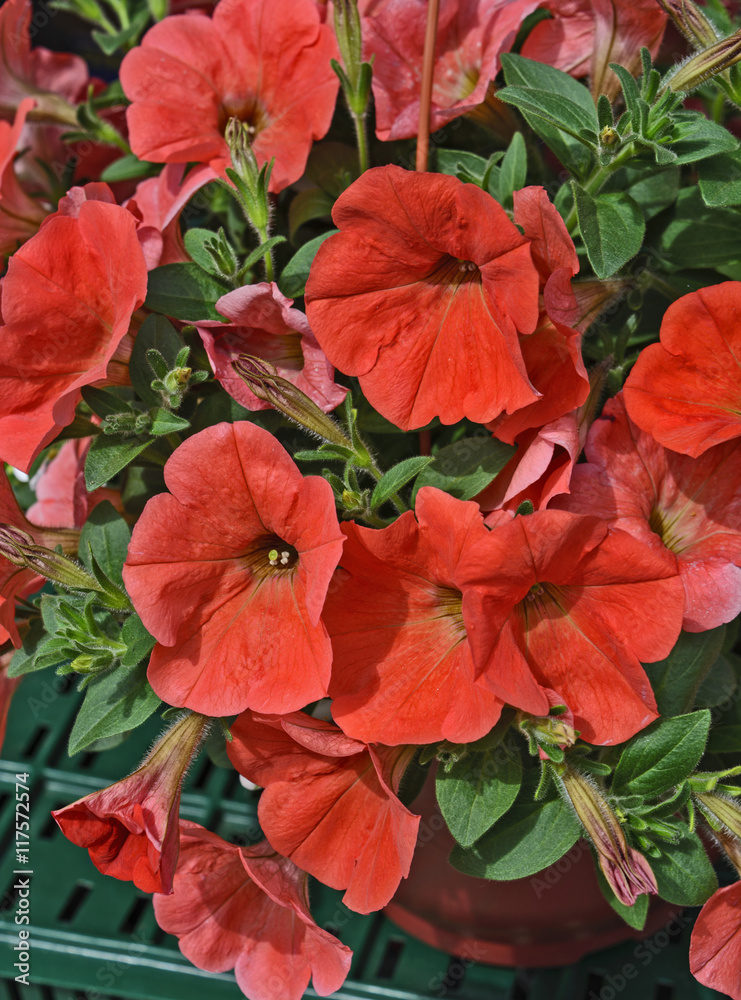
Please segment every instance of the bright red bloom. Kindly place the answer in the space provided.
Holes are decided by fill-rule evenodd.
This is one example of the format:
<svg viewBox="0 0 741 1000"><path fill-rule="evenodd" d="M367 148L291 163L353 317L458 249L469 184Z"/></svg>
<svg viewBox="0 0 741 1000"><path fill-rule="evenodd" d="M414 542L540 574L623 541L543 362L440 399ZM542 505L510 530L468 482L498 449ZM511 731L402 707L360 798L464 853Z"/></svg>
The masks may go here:
<svg viewBox="0 0 741 1000"><path fill-rule="evenodd" d="M504 508L515 511L523 501L530 501L536 510L545 508L555 496L568 492L572 471L580 453L582 445L577 414L572 412L538 429L526 430L516 437L517 451L486 489L475 498L484 511Z"/></svg>
<svg viewBox="0 0 741 1000"><path fill-rule="evenodd" d="M312 141L324 136L331 122L339 83L329 63L337 54L332 28L321 23L313 0L291 0L291 4L277 4L268 0L221 0L211 17L198 14L168 16L149 30L139 46L125 56L120 71L121 85L132 104L127 113L131 146L138 157L155 162L208 162L220 173L231 159L224 135L228 118L237 117L251 129L252 147L260 165L276 156L270 189L276 193L302 176Z"/></svg>
<svg viewBox="0 0 741 1000"><path fill-rule="evenodd" d="M73 417L83 387L104 379L108 364L127 331L133 312L143 303L146 293L146 266L136 234L136 221L126 209L99 201L88 201L80 206L78 217L58 214L47 219L39 232L12 256L3 285L2 311L5 324L0 333L0 457L26 472L37 454Z"/></svg>
<svg viewBox="0 0 741 1000"><path fill-rule="evenodd" d="M233 741L227 744L228 757L240 773L264 788L257 810L261 827L271 845L305 871L334 888L347 890L342 901L356 912L367 913L385 906L408 874L416 842L419 820L396 797L398 786L415 748L369 746L345 736L338 727L299 712L284 716L258 716L246 711L231 726Z"/></svg>
<svg viewBox="0 0 741 1000"><path fill-rule="evenodd" d="M28 519L37 526L82 528L94 507L104 499L121 508L120 491L103 487L89 493L85 484L84 470L85 462L92 438L76 438L64 442L55 456L44 464L34 479L35 485L36 501L27 511Z"/></svg>
<svg viewBox="0 0 741 1000"><path fill-rule="evenodd" d="M518 342L518 334L532 334L538 323L539 272L531 254L531 241L518 230L498 203L481 189L446 175L410 173L392 165L366 171L336 202L332 216L341 232L324 242L315 259L305 293L310 324L331 363L347 374L358 375L363 392L377 410L402 429L423 426L437 415L445 423L455 423L465 416L480 423L535 402L540 397L529 381Z"/></svg>
<svg viewBox="0 0 741 1000"><path fill-rule="evenodd" d="M734 1000L741 1000L741 882L736 882L715 892L702 908L692 932L689 957L691 972L699 982L710 989L726 994Z"/></svg>
<svg viewBox="0 0 741 1000"><path fill-rule="evenodd" d="M4 557L0 549L0 644L10 639L16 647L20 647L21 640L15 620L15 598L21 596L26 597L38 590L44 582L42 577L28 569L17 566ZM31 536L37 544L53 549L57 544L61 544L64 551L68 554L76 553L78 532L72 532L45 530L29 522L19 507L10 484L4 471L0 467L0 525L7 525L17 528Z"/></svg>
<svg viewBox="0 0 741 1000"><path fill-rule="evenodd" d="M233 369L232 363L242 353L256 356L269 362L277 368L278 375L290 381L317 404L324 413L333 410L345 399L347 389L333 382L334 371L316 340L304 313L291 307L294 302L282 294L275 283L264 282L239 288L221 297L216 304L217 312L231 320L231 324L204 322L196 324L217 379L236 401L249 410L269 409L271 404L257 398Z"/></svg>
<svg viewBox="0 0 741 1000"><path fill-rule="evenodd" d="M729 281L693 292L672 303L665 313L660 332L661 344L653 344L643 350L625 383L624 394L626 408L632 421L667 448L696 457L711 447L741 435L741 282Z"/></svg>
<svg viewBox="0 0 741 1000"><path fill-rule="evenodd" d="M522 56L546 63L577 77L590 75L592 95L606 94L612 101L621 92L618 78L609 68L609 63L620 63L634 76L641 72L640 48L645 46L656 57L662 39L667 17L655 0L547 0L541 4L553 14L552 19L539 22L528 36L522 48Z"/></svg>
<svg viewBox="0 0 741 1000"><path fill-rule="evenodd" d="M69 128L78 126L73 104L83 92L89 78L86 64L79 56L54 52L42 47L31 49L30 28L32 13L32 0L6 0L0 7L0 117L12 119L16 109L25 97L34 97L36 104L31 117L35 120L61 123Z"/></svg>
<svg viewBox="0 0 741 1000"><path fill-rule="evenodd" d="M308 909L308 877L290 861L277 855L265 841L251 847L238 848L194 823L181 820L180 857L172 895L154 898L155 915L160 928L179 937L180 950L197 968L216 973L234 969L238 986L249 1000L301 1000L311 977L315 992L324 997L340 988L349 970L352 953L334 937L316 925Z"/></svg>
<svg viewBox="0 0 741 1000"><path fill-rule="evenodd" d="M0 752L3 746L7 724L7 719L12 697L21 681L22 677L11 678L7 677L7 670L13 655L14 650L0 656ZM8 639L7 633L0 626L0 645Z"/></svg>
<svg viewBox="0 0 741 1000"><path fill-rule="evenodd" d="M123 575L127 590L148 631L158 639L149 664L149 681L162 700L214 716L233 715L247 708L275 713L290 712L326 695L331 663L330 641L321 618L327 588L341 554L343 540L329 483L318 476L304 478L286 451L269 432L249 422L214 425L186 440L168 460L164 476L170 493L151 498L134 530Z"/></svg>
<svg viewBox="0 0 741 1000"><path fill-rule="evenodd" d="M157 177L147 179L138 184L133 198L123 204L142 217L136 233L142 246L149 271L158 266L190 260L184 248L179 215L191 197L203 186L216 178L216 173L208 166L196 166L184 177L186 166L182 164L167 164Z"/></svg>
<svg viewBox="0 0 741 1000"><path fill-rule="evenodd" d="M0 121L0 258L11 254L20 245L36 233L47 212L38 200L30 197L19 182L15 169L16 153L19 147L19 138L28 112L34 105L33 99L27 98L20 103L12 126L4 121Z"/></svg>
<svg viewBox="0 0 741 1000"><path fill-rule="evenodd" d="M574 511L595 514L629 532L646 544L658 548L665 546L675 553L686 595L686 607L683 628L688 631L702 631L730 621L741 612L741 451L735 441L713 447L696 460L667 450L633 424L627 416L622 395L608 401L601 417L591 427L585 450L589 461L574 468L571 496L557 500L555 506Z"/></svg>
<svg viewBox="0 0 741 1000"><path fill-rule="evenodd" d="M477 681L470 649L472 632L480 626L476 617L469 615L466 577L458 568L467 553L478 550L488 536L477 504L462 502L434 488L421 488L417 496L415 513L407 512L389 527L378 530L343 524L347 540L337 575L323 614L332 639L334 658L330 690L333 718L351 736L366 743L421 744L444 740L468 743L488 733L499 717L503 702Z"/></svg>
<svg viewBox="0 0 741 1000"><path fill-rule="evenodd" d="M522 21L538 5L536 0L442 0L438 25L432 95L431 130L435 130L485 101L489 82L495 78L500 68L499 55L511 48ZM376 110L376 130L379 140L393 140L416 136L419 123L419 110L427 5L425 0L382 0L369 5L363 24L363 45L365 59L374 58L372 83Z"/></svg>
<svg viewBox="0 0 741 1000"><path fill-rule="evenodd" d="M466 553L461 569L471 585L470 600L478 624L469 634L473 656L483 682L503 700L534 715L547 715L549 703L541 687L554 689L573 713L576 727L587 742L605 744L622 742L656 718L655 700L641 663L665 658L679 637L684 607L684 595L674 556L667 551L657 552L617 528L608 532L607 524L598 518L547 510L507 520L495 511L496 528L471 552Z"/></svg>
<svg viewBox="0 0 741 1000"><path fill-rule="evenodd" d="M169 729L134 773L114 784L51 813L65 836L76 845L88 849L91 860L101 873L123 880L130 880L144 892L171 893L178 857L179 835L178 818L182 780L211 722L206 717L190 713Z"/></svg>

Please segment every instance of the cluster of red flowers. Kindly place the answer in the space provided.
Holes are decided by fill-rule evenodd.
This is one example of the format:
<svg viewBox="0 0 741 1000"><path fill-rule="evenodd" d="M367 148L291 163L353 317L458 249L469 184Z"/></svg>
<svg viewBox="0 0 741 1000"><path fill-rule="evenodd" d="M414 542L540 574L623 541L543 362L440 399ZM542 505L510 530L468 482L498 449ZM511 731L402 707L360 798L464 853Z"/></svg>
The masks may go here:
<svg viewBox="0 0 741 1000"><path fill-rule="evenodd" d="M215 972L235 968L238 984L252 1000L299 1000L311 977L320 996L338 989L349 969L350 951L313 921L307 905L307 873L344 892L344 903L361 914L384 907L409 871L420 821L398 798L404 772L421 744L474 742L490 732L506 705L538 717L563 704L584 741L601 746L623 743L658 716L644 664L667 658L682 630L700 632L730 621L741 612L741 282L730 281L684 295L666 311L659 342L643 350L624 387L591 425L590 382L581 354L580 302L572 283L580 262L563 220L541 186L519 189L509 212L482 189L449 176L386 166L368 170L338 198L332 215L338 232L323 243L310 270L305 315L269 281L236 288L215 303L227 323L193 317L217 381L249 411L267 407L235 374L231 363L242 353L258 355L327 414L347 395L333 370L356 377L368 403L401 431L470 420L519 450L491 487L470 501L424 486L410 509L382 528L338 519L333 489L324 477L303 475L276 437L252 421L216 424L185 439L164 466L167 490L149 500L134 529L122 578L135 610L156 642L147 674L159 698L186 711L132 776L54 813L65 835L87 849L98 869L156 894L156 917L198 967ZM7 0L0 19L0 246L9 259L2 287L0 342L0 458L24 472L75 417L84 386L127 384L129 356L144 315L148 270L187 260L178 222L188 198L230 166L225 123L235 116L247 126L258 165L275 159L269 187L276 194L302 177L312 142L327 133L337 100L336 42L315 1L221 0L214 12L171 15L153 27L122 62L129 142L135 155L164 169L121 197L97 178L105 157L93 156L64 198L33 197L27 149L56 142L88 77L82 61L29 47L27 2ZM630 63L641 44L657 48L666 16L653 4L553 2L522 50L575 73L590 72L597 93L610 91L608 62ZM534 0L461 2L443 1L432 115L435 128L481 103ZM264 788L258 811L265 842L240 848L177 816L182 781L213 717L235 716L228 756L239 773ZM420 0L367 0L361 5L368 57L373 54L378 137L389 140L415 134L425 6ZM0 478L0 521L52 548L112 491L86 492L82 473L88 440L65 442L37 484L38 503L22 516L5 477ZM39 588L35 573L0 558L0 639L19 643L14 600ZM736 886L708 905L706 927L739 897ZM324 697L332 700L330 724L303 710Z"/></svg>

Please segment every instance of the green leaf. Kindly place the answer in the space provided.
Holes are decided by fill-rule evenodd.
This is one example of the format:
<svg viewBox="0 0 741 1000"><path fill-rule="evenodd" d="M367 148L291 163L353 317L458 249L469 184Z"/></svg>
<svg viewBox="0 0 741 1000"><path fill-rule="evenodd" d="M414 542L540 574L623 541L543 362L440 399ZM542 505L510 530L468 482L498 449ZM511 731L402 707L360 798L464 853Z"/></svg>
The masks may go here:
<svg viewBox="0 0 741 1000"><path fill-rule="evenodd" d="M311 188L299 192L292 200L289 210L289 239L293 242L295 234L302 225L315 219L330 217L335 199L332 195L318 188Z"/></svg>
<svg viewBox="0 0 741 1000"><path fill-rule="evenodd" d="M654 796L680 783L694 770L703 754L707 741L711 718L709 710L702 710L684 715L660 719L631 739L623 751L614 773L612 785L613 792L620 795L631 794Z"/></svg>
<svg viewBox="0 0 741 1000"><path fill-rule="evenodd" d="M725 625L718 628L698 633L682 632L668 657L661 661L644 665L657 701L659 711L662 715L675 716L693 709L696 694L702 682L720 655L725 636Z"/></svg>
<svg viewBox="0 0 741 1000"><path fill-rule="evenodd" d="M206 241L216 242L219 234L210 230L195 227L186 231L184 238L184 246L187 253L197 265L209 274L216 274L214 259L204 245Z"/></svg>
<svg viewBox="0 0 741 1000"><path fill-rule="evenodd" d="M167 319L160 315L150 315L146 319L136 335L129 364L129 371L132 385L138 396L150 406L161 404L160 393L150 387L155 377L155 373L147 359L147 350L157 350L164 358L170 370L174 369L177 356L183 345L182 338Z"/></svg>
<svg viewBox="0 0 741 1000"><path fill-rule="evenodd" d="M497 97L507 103L514 105L524 114L541 118L590 148L596 148L597 137L596 130L596 119L585 113L581 107L568 99L548 91L508 86L497 92ZM585 139L585 135L594 136L593 140Z"/></svg>
<svg viewBox="0 0 741 1000"><path fill-rule="evenodd" d="M630 196L638 205L647 221L675 202L679 191L680 173L679 167L669 166L661 169L651 166L627 167L617 170L603 187L601 193L609 193L622 191Z"/></svg>
<svg viewBox="0 0 741 1000"><path fill-rule="evenodd" d="M229 290L195 263L173 263L156 268L149 272L147 296L145 306L153 311L177 319L194 322L208 320L227 322L216 310L215 303Z"/></svg>
<svg viewBox="0 0 741 1000"><path fill-rule="evenodd" d="M712 666L709 672L702 682L695 697L693 708L713 708L723 704L736 694L738 687L738 667L734 667L734 663L738 664L741 660L736 654L721 654Z"/></svg>
<svg viewBox="0 0 741 1000"><path fill-rule="evenodd" d="M458 177L466 176L474 178L480 185L483 181L488 163L485 158L470 152L438 148L436 152L436 166L437 172Z"/></svg>
<svg viewBox="0 0 741 1000"><path fill-rule="evenodd" d="M14 652L6 674L10 678L19 677L42 668L45 664L37 665L37 657L49 637L43 622L40 618L36 618L31 623L28 631L23 638L21 647Z"/></svg>
<svg viewBox="0 0 741 1000"><path fill-rule="evenodd" d="M598 865L595 865L597 880L604 897L613 909L629 926L639 931L644 929L649 905L649 893L640 894L632 906L627 906L618 900Z"/></svg>
<svg viewBox="0 0 741 1000"><path fill-rule="evenodd" d="M500 203L506 208L511 208L513 204L513 192L521 189L525 184L527 172L527 153L524 138L520 132L516 132L513 137L500 167L498 181L498 195Z"/></svg>
<svg viewBox="0 0 741 1000"><path fill-rule="evenodd" d="M122 568L125 561L132 530L109 501L101 501L91 512L80 534L78 553L81 561L92 572L92 561L91 554L108 577L116 583L122 585Z"/></svg>
<svg viewBox="0 0 741 1000"><path fill-rule="evenodd" d="M138 159L134 154L128 154L121 157L110 164L101 172L100 179L104 182L110 184L130 180L138 180L149 176L158 169L158 165Z"/></svg>
<svg viewBox="0 0 741 1000"><path fill-rule="evenodd" d="M702 197L707 206L714 207L741 205L741 150L733 153L723 153L712 157L704 161L699 168L699 186Z"/></svg>
<svg viewBox="0 0 741 1000"><path fill-rule="evenodd" d="M567 74L541 63L509 53L502 53L501 60L507 85L520 85L560 93L583 109L585 114L594 116L594 129L598 125L593 100L588 89ZM525 119L535 132L555 154L562 163L580 177L587 173L594 161L594 156L580 140L573 138L536 115L523 112Z"/></svg>
<svg viewBox="0 0 741 1000"><path fill-rule="evenodd" d="M741 259L741 241L738 236L741 223L741 213L731 208L719 208L709 209L704 203L698 189L686 188L679 192L672 221L664 228L659 238L658 250L670 265L677 268L700 268L713 267Z"/></svg>
<svg viewBox="0 0 741 1000"><path fill-rule="evenodd" d="M585 244L590 262L597 276L602 280L611 276L640 250L645 230L645 220L638 206L631 197L622 193L602 194L593 197L574 182L573 187L580 231Z"/></svg>
<svg viewBox="0 0 741 1000"><path fill-rule="evenodd" d="M85 480L87 490L91 492L108 482L148 447L156 439L150 436L145 439L105 435L101 434L95 438L90 447L85 464Z"/></svg>
<svg viewBox="0 0 741 1000"><path fill-rule="evenodd" d="M686 127L687 136L671 143L671 148L677 155L676 165L690 163L714 156L719 153L737 151L739 146L738 140L724 127L711 121L700 112L683 110L673 113L672 118Z"/></svg>
<svg viewBox="0 0 741 1000"><path fill-rule="evenodd" d="M380 481L376 484L371 499L371 508L375 509L380 506L433 461L432 456L416 456L402 461L385 473Z"/></svg>
<svg viewBox="0 0 741 1000"><path fill-rule="evenodd" d="M340 230L330 230L303 245L291 259L283 270L279 282L280 289L287 297L295 299L303 295L313 260L320 246L326 239Z"/></svg>
<svg viewBox="0 0 741 1000"><path fill-rule="evenodd" d="M85 697L76 719L69 738L69 751L70 757L98 740L105 739L134 729L146 720L160 704L160 699L156 696L147 682L145 664L131 667L117 666L99 677L94 677L87 686Z"/></svg>
<svg viewBox="0 0 741 1000"><path fill-rule="evenodd" d="M93 29L91 33L93 38L107 57L111 56L119 49L125 46L128 42L136 40L139 34L149 20L149 11L145 9L135 14L128 26L115 34Z"/></svg>
<svg viewBox="0 0 741 1000"><path fill-rule="evenodd" d="M472 753L458 761L447 771L442 768L437 771L436 784L437 801L451 833L458 843L465 847L470 847L506 813L516 800L522 782L522 765L518 753L501 745L483 753Z"/></svg>
<svg viewBox="0 0 741 1000"><path fill-rule="evenodd" d="M696 833L692 833L685 824L677 820L675 824L681 833L680 839L668 847L659 858L651 858L650 864L655 876L660 896L672 904L683 906L701 906L718 889L718 882L702 842Z"/></svg>
<svg viewBox="0 0 741 1000"><path fill-rule="evenodd" d="M150 430L151 435L160 436L181 432L188 429L190 425L189 421L166 409L159 407L151 410L152 424Z"/></svg>
<svg viewBox="0 0 741 1000"><path fill-rule="evenodd" d="M91 386L83 386L82 391L82 397L89 407L97 416L104 418L112 414L116 414L128 411L132 411L132 407L124 400L111 391Z"/></svg>
<svg viewBox="0 0 741 1000"><path fill-rule="evenodd" d="M556 862L574 845L581 835L582 829L571 808L559 797L534 802L524 801L515 803L489 832L484 834L472 848L455 846L449 859L454 868L472 876L497 880L508 880L528 877Z"/></svg>
<svg viewBox="0 0 741 1000"><path fill-rule="evenodd" d="M288 241L284 236L278 235L270 238L255 249L246 257L239 274L244 273L269 253L277 246Z"/></svg>
<svg viewBox="0 0 741 1000"><path fill-rule="evenodd" d="M488 486L515 453L515 446L507 445L489 436L482 436L461 439L441 449L434 457L434 461L421 472L416 481L413 498L422 486L434 486L462 500L470 500Z"/></svg>
<svg viewBox="0 0 741 1000"><path fill-rule="evenodd" d="M121 641L127 645L127 651L122 657L121 662L124 667L134 666L146 657L148 657L156 642L155 638L148 632L138 615L134 613L125 620L121 633Z"/></svg>

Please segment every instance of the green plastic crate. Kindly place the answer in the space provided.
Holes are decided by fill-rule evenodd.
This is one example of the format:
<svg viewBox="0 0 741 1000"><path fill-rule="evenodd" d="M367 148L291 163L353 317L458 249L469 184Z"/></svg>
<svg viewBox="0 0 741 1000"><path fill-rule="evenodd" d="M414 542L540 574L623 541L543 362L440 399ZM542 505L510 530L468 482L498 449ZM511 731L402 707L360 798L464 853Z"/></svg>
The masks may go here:
<svg viewBox="0 0 741 1000"><path fill-rule="evenodd" d="M66 742L80 697L66 679L43 672L25 677L12 703L0 776L0 1000L240 1000L242 995L231 974L215 975L199 972L180 953L175 939L162 933L155 923L150 897L128 884L99 874L85 852L64 839L49 812L126 775L138 765L159 731L155 720L114 750L67 757ZM691 921L677 933L658 932L644 944L632 942L591 955L567 969L514 970L474 964L443 953L411 938L382 915L359 916L341 905L341 894L315 884L311 897L315 920L353 949L355 955L349 979L336 996L337 1000L419 1000L424 997L457 1000L612 1000L621 995L628 1000L709 1000L722 995L700 986L689 974L687 959ZM257 839L256 797L239 784L237 773L213 766L204 754L192 770L183 793L181 814L238 843ZM31 805L30 879L31 951L30 986L14 982L17 944L14 841L15 775L27 771Z"/></svg>

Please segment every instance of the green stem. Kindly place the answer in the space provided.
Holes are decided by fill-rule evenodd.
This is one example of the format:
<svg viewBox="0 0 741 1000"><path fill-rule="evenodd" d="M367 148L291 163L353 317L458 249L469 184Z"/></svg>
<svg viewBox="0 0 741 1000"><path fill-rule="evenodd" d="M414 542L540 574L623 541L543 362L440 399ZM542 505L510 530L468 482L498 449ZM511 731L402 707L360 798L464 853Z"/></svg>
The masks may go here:
<svg viewBox="0 0 741 1000"><path fill-rule="evenodd" d="M265 272L266 276L266 281L271 282L274 280L274 266L272 254L272 251L268 251L264 257ZM268 229L266 225L265 227L258 230L260 240L260 244L266 243L269 238Z"/></svg>
<svg viewBox="0 0 741 1000"><path fill-rule="evenodd" d="M611 174L621 167L634 156L636 151L634 145L631 141L621 150L609 164L603 165L598 164L582 186L586 193L593 195L598 194ZM575 202L565 220L565 223L570 235L574 235L578 222L576 204Z"/></svg>
<svg viewBox="0 0 741 1000"><path fill-rule="evenodd" d="M359 173L362 174L369 168L369 155L366 122L366 116L351 111L352 118L355 128L358 151Z"/></svg>

